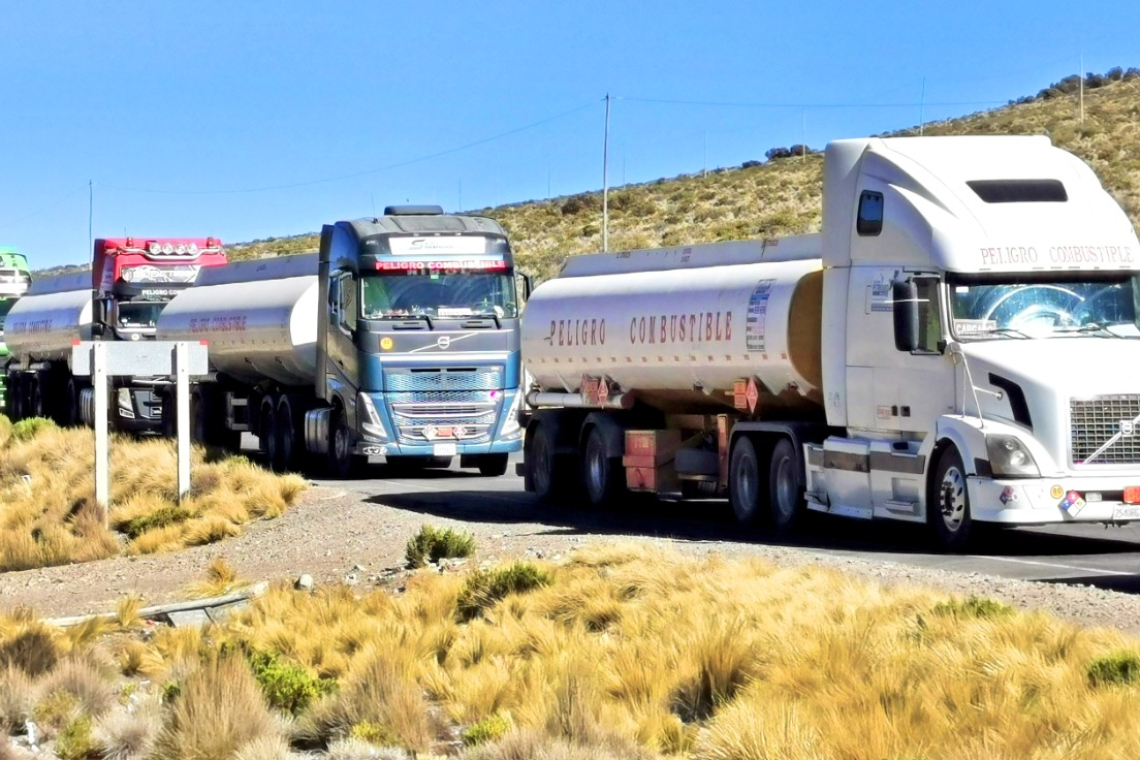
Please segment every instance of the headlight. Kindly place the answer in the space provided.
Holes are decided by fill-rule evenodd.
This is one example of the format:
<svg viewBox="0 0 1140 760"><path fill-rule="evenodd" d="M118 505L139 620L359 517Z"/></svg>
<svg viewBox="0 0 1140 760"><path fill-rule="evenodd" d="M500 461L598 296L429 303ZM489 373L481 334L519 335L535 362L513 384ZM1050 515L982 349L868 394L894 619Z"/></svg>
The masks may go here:
<svg viewBox="0 0 1140 760"><path fill-rule="evenodd" d="M132 404L131 392L129 388L120 388L117 392L117 405L119 409L119 416L126 419L133 419L135 416Z"/></svg>
<svg viewBox="0 0 1140 760"><path fill-rule="evenodd" d="M520 406L520 401L523 395L523 390L519 389L515 394L508 409L507 409L500 433L500 437L506 437L516 435L520 429L518 422L518 414Z"/></svg>
<svg viewBox="0 0 1140 760"><path fill-rule="evenodd" d="M1017 437L1008 435L988 435L986 439L988 455L992 472L995 477L1040 477L1040 471L1032 455L1022 442Z"/></svg>
<svg viewBox="0 0 1140 760"><path fill-rule="evenodd" d="M362 392L358 393L357 402L358 409L363 409L366 421L362 422L361 427L362 431L367 435L373 438L383 440L387 440L388 436L385 430L380 417L372 399L369 395Z"/></svg>

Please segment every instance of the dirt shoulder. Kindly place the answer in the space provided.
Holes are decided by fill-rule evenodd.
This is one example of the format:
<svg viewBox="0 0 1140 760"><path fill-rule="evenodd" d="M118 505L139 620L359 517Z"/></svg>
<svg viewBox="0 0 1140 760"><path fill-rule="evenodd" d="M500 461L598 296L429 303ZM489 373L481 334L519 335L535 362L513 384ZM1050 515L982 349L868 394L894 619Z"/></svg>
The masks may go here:
<svg viewBox="0 0 1140 760"><path fill-rule="evenodd" d="M535 512L506 508L510 515L471 514L458 509L461 519L425 515L415 510L384 505L343 490L320 486L308 490L284 516L251 524L242 536L216 544L166 554L112 559L74 565L0 574L0 608L30 607L43 616L67 616L113 610L117 601L130 593L140 594L147 605L187 598L187 585L204 578L207 565L221 555L248 581L295 579L300 573L310 573L318 584L347 581L366 589L402 570L407 539L426 522L475 534L477 544L476 562L526 557L557 559L587 542L629 540L666 544L688 553L759 557L783 566L820 564L886 584L905 584L994 597L1023 608L1044 609L1083 625L1108 626L1140 634L1140 597L1087 587L1066 586L919 568L900 564L831 556L810 550L734 541L693 541L609 533L602 535L563 530L561 526L534 520Z"/></svg>

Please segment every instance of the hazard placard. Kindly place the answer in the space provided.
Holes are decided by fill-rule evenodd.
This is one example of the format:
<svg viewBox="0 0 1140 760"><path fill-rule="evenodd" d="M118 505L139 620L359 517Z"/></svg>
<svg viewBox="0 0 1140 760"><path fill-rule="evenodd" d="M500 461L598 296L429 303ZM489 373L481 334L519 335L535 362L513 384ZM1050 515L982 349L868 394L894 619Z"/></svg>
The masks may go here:
<svg viewBox="0 0 1140 760"><path fill-rule="evenodd" d="M746 388L745 397L748 407L750 413L754 413L759 397L759 391L754 377L750 377Z"/></svg>

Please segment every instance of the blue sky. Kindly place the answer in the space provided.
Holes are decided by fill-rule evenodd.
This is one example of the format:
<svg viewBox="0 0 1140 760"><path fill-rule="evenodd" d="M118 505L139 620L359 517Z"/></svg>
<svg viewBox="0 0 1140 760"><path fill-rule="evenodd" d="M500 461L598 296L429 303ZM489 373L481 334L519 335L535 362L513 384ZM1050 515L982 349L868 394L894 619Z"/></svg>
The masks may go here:
<svg viewBox="0 0 1140 760"><path fill-rule="evenodd" d="M611 93L610 184L634 183L758 159L772 146L871 134L980 110L1036 91L1079 69L1102 72L1116 65L1140 67L1140 3L1003 0L950 2L571 2L290 2L179 0L29 3L0 0L0 244L17 245L38 268L88 259L89 181L94 187L93 235L215 235L230 243L316 231L325 222L364 216L393 202L439 203L449 210L470 209L597 189L602 186L603 97Z"/></svg>

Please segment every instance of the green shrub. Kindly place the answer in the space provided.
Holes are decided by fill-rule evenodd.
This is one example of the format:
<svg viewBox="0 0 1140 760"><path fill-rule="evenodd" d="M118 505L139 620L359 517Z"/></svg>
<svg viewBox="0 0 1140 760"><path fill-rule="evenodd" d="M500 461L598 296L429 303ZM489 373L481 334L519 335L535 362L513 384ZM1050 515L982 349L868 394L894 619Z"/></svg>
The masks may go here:
<svg viewBox="0 0 1140 760"><path fill-rule="evenodd" d="M552 582L552 575L530 563L516 562L506 567L487 571L481 570L469 576L457 599L457 610L461 620L470 620L481 615L485 610L512 593L524 593L533 589L548 585Z"/></svg>
<svg viewBox="0 0 1140 760"><path fill-rule="evenodd" d="M1140 678L1140 658L1134 652L1120 651L1094 660L1088 665L1087 672L1091 686L1116 685L1126 685L1136 683Z"/></svg>
<svg viewBox="0 0 1140 760"><path fill-rule="evenodd" d="M511 719L506 714L495 713L465 728L462 733L462 740L465 746L470 747L497 740L503 737L513 726Z"/></svg>
<svg viewBox="0 0 1140 760"><path fill-rule="evenodd" d="M21 420L17 422L12 426L11 433L11 439L17 441L24 441L31 440L42 430L56 427L55 423L50 419L39 417L33 417Z"/></svg>
<svg viewBox="0 0 1140 760"><path fill-rule="evenodd" d="M409 540L406 549L406 558L408 566L414 568L423 567L428 561L435 562L445 558L459 558L471 556L475 548L474 535L458 533L450 529L441 529L425 525Z"/></svg>
<svg viewBox="0 0 1140 760"><path fill-rule="evenodd" d="M319 698L333 690L336 682L330 679L321 679L302 667L283 662L277 654L269 652L256 652L248 658L252 672L271 706L293 714L298 715Z"/></svg>
<svg viewBox="0 0 1140 760"><path fill-rule="evenodd" d="M358 740L379 747L398 746L400 742L399 738L394 731L380 723L365 720L354 724L350 730L350 738Z"/></svg>
<svg viewBox="0 0 1140 760"><path fill-rule="evenodd" d="M92 723L90 717L84 715L71 720L62 730L57 737L54 750L57 756L63 760L85 760L102 756L98 751L98 747L92 735Z"/></svg>
<svg viewBox="0 0 1140 760"><path fill-rule="evenodd" d="M162 700L164 704L170 704L177 700L181 695L183 689L180 681L172 679L164 683L162 687Z"/></svg>
<svg viewBox="0 0 1140 760"><path fill-rule="evenodd" d="M940 615L961 618L992 619L1008 616L1014 612L1014 608L999 601L983 597L971 596L964 600L956 599L938 603L934 608L934 613Z"/></svg>
<svg viewBox="0 0 1140 760"><path fill-rule="evenodd" d="M187 520L192 516L187 510L177 506L166 506L147 514L131 519L120 528L129 538L134 539L151 530L160 528Z"/></svg>

